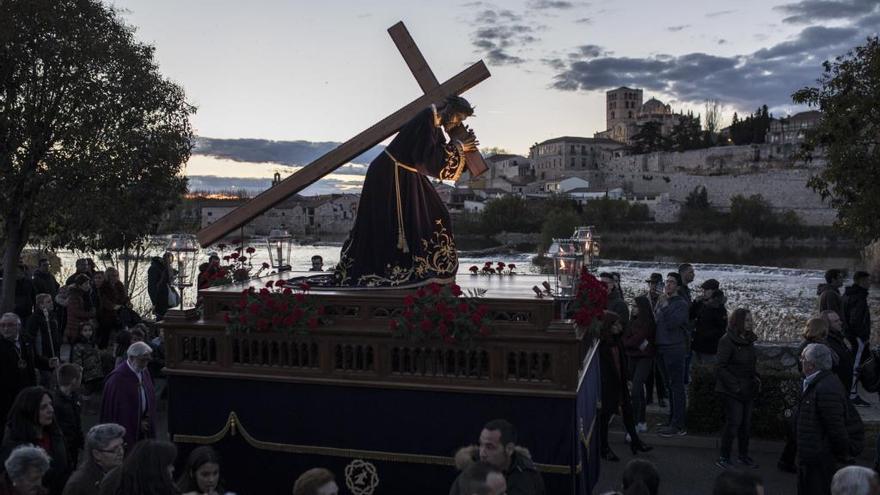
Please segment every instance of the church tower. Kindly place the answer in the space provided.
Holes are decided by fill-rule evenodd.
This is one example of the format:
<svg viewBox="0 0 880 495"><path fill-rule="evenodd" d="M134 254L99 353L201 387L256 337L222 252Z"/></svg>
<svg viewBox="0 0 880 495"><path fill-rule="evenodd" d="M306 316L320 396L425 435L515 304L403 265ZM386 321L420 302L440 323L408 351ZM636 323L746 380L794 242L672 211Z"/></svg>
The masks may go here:
<svg viewBox="0 0 880 495"><path fill-rule="evenodd" d="M635 124L638 112L642 105L643 97L643 90L624 87L606 91L606 129L610 130L614 129L616 125L621 124L625 126L631 124Z"/></svg>

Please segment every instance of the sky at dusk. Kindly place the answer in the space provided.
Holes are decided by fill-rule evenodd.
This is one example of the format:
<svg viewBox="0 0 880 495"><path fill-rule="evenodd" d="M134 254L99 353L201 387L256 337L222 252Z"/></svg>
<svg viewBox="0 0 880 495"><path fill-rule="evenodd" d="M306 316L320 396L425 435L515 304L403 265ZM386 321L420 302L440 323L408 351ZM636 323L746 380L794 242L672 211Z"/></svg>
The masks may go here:
<svg viewBox="0 0 880 495"><path fill-rule="evenodd" d="M419 96L421 92L388 34L387 28L402 19L441 82L482 58L493 76L464 94L478 110L470 122L484 147L497 147L525 155L532 143L563 135L588 136L605 129L604 91L623 85L645 89L645 100L655 96L679 110L701 111L705 99L718 99L728 120L734 111L748 112L765 102L777 115L799 110L790 104L790 93L818 78L823 60L846 52L880 30L880 1L876 0L700 0L632 0L625 2L556 0L435 2L418 0L326 1L256 0L116 0L108 3L121 10L124 21L135 27L138 40L154 45L160 72L183 87L191 103L199 107L193 121L197 135L214 138L256 138L272 140L344 141Z"/></svg>

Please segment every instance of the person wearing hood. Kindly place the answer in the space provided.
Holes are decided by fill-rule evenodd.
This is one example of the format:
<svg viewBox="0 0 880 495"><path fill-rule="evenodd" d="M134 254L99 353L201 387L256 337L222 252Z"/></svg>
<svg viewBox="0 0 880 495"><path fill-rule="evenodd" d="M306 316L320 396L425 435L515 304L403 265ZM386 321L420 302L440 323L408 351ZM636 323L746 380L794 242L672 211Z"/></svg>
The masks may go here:
<svg viewBox="0 0 880 495"><path fill-rule="evenodd" d="M171 282L171 277L170 264L173 258L172 253L166 252L163 257L153 257L148 272L148 293L150 300L153 305L156 318L156 322L162 320L169 307L169 286Z"/></svg>
<svg viewBox="0 0 880 495"><path fill-rule="evenodd" d="M500 470L506 478L507 490L507 495L542 495L546 493L543 480L528 450L516 444L517 434L515 427L509 422L503 419L494 419L485 424L479 436L479 445L473 445L459 449L455 455L455 466L463 472L474 463L485 462ZM449 495L470 495L463 492L463 474L460 474L450 488Z"/></svg>
<svg viewBox="0 0 880 495"><path fill-rule="evenodd" d="M864 351L870 339L871 329L871 318L867 300L870 286L870 273L859 271L853 275L853 284L845 289L842 306L843 310L843 320L845 332L855 355L852 373L852 384L849 390L849 397L852 404L861 407L867 407L871 405L858 395L858 383L859 367L867 357Z"/></svg>
<svg viewBox="0 0 880 495"><path fill-rule="evenodd" d="M755 469L759 467L749 455L749 442L752 410L754 399L760 391L761 383L756 371L757 355L754 346L757 337L754 332L754 321L750 310L738 307L730 316L727 333L719 340L716 366L717 377L715 391L720 395L724 405L725 425L722 431L720 457L715 464L724 469L735 467L731 461L732 446L734 437L738 438L738 464Z"/></svg>
<svg viewBox="0 0 880 495"><path fill-rule="evenodd" d="M708 279L701 285L702 295L695 299L690 308L690 319L694 321L695 329L692 339L691 347L696 362L710 364L715 362L719 342L726 331L728 314L726 307L726 297L720 289L720 283L714 279Z"/></svg>
<svg viewBox="0 0 880 495"><path fill-rule="evenodd" d="M843 316L842 298L840 294L840 289L844 283L844 278L843 271L838 269L830 269L826 271L824 277L826 282L817 286L818 308L820 313L827 310L835 311L842 320Z"/></svg>

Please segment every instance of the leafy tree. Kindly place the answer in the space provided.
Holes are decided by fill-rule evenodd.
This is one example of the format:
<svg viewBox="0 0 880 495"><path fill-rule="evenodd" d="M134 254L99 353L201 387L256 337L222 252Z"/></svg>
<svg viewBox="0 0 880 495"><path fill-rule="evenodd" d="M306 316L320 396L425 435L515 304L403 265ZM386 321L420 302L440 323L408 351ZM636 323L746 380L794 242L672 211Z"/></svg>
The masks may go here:
<svg viewBox="0 0 880 495"><path fill-rule="evenodd" d="M543 223L541 229L541 236L542 244L539 251L544 252L550 246L553 238L565 238L570 237L576 228L582 224L581 217L572 209L553 209L547 212L546 220Z"/></svg>
<svg viewBox="0 0 880 495"><path fill-rule="evenodd" d="M685 207L696 209L707 209L711 207L708 199L708 193L706 188L702 186L697 186L687 195L685 202Z"/></svg>
<svg viewBox="0 0 880 495"><path fill-rule="evenodd" d="M806 87L792 94L794 102L817 108L823 113L818 126L807 131L801 157L808 160L818 153L824 153L828 165L809 181L809 186L822 195L838 212L837 225L854 237L867 241L880 237L880 139L880 42L876 36L867 39L866 44L823 64L824 69L816 87Z"/></svg>
<svg viewBox="0 0 880 495"><path fill-rule="evenodd" d="M48 245L87 249L108 249L136 246L179 199L187 186L180 169L189 156L193 137L189 119L195 108L186 103L182 88L161 77L153 59L153 48L135 41L133 30L122 22L115 11L96 0L7 0L0 2L0 204L5 215L3 230L3 272L13 274L23 247L37 236ZM3 277L3 311L13 307L15 277Z"/></svg>
<svg viewBox="0 0 880 495"><path fill-rule="evenodd" d="M482 221L483 231L490 234L504 231L511 232L535 232L540 230L541 217L536 213L537 207L521 197L509 195L488 201L482 213Z"/></svg>
<svg viewBox="0 0 880 495"><path fill-rule="evenodd" d="M634 153L639 154L668 150L670 146L667 138L662 135L662 125L658 122L649 121L641 125L637 133L631 138L631 143Z"/></svg>
<svg viewBox="0 0 880 495"><path fill-rule="evenodd" d="M730 128L730 137L734 144L739 145L764 143L767 131L769 130L770 122L772 115L769 113L767 105L764 105L757 109L755 113L748 116L744 119L740 120L736 113Z"/></svg>
<svg viewBox="0 0 880 495"><path fill-rule="evenodd" d="M703 142L703 134L700 128L700 117L694 117L690 112L686 115L682 116L679 120L673 127L669 137L671 145L671 149L675 151L687 151L704 147Z"/></svg>
<svg viewBox="0 0 880 495"><path fill-rule="evenodd" d="M779 223L779 220L774 213L771 205L762 195L756 194L747 198L741 195L736 195L731 198L730 217L730 223L735 227L740 228L754 235L759 235L771 233Z"/></svg>

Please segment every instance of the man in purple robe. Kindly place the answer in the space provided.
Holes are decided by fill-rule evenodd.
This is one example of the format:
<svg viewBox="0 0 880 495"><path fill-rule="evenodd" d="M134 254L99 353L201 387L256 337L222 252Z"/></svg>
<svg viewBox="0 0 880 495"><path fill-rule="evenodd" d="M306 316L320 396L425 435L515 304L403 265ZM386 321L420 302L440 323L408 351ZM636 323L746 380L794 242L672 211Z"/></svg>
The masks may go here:
<svg viewBox="0 0 880 495"><path fill-rule="evenodd" d="M100 419L100 423L115 423L124 427L125 431L126 452L138 441L147 438L155 438L156 398L154 385L148 367L153 351L146 343L136 342L127 349L127 359L119 364L108 376L104 386Z"/></svg>
<svg viewBox="0 0 880 495"><path fill-rule="evenodd" d="M403 126L383 152L372 161L365 178L354 226L342 249L339 263L334 271L335 285L358 287L401 287L425 285L432 282L449 283L453 281L458 268L458 260L448 211L428 178L455 181L465 168L465 153L477 150L478 141L470 131L463 141L453 139L448 143L443 131L449 132L473 114L473 107L463 98L451 95L439 106L428 107Z"/></svg>

